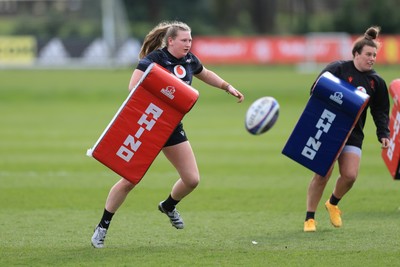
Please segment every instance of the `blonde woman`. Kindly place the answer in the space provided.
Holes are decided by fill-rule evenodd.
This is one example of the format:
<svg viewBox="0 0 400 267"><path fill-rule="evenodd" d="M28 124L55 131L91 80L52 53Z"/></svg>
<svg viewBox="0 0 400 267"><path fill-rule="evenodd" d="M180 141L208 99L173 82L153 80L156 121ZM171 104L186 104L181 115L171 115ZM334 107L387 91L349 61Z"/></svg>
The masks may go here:
<svg viewBox="0 0 400 267"><path fill-rule="evenodd" d="M129 86L129 90L133 89L140 79L149 65L154 62L162 66L186 83L191 84L193 76L210 85L226 92L236 98L240 104L244 99L243 94L211 70L206 69L197 57L190 52L192 42L191 29L187 24L177 21L171 22L162 22L149 32L145 39L140 52L140 60L130 79ZM194 190L198 186L200 179L199 171L193 151L184 131L182 123L180 123L172 134L162 150L166 157L176 169L179 176L167 198L158 204L158 209L168 217L172 226L178 229L184 229L184 222L176 208L177 204ZM96 248L100 248L104 247L104 242L109 225L114 214L123 203L127 195L135 186L126 179L120 179L111 189L106 200L105 207L102 218L97 226L91 239L92 245Z"/></svg>

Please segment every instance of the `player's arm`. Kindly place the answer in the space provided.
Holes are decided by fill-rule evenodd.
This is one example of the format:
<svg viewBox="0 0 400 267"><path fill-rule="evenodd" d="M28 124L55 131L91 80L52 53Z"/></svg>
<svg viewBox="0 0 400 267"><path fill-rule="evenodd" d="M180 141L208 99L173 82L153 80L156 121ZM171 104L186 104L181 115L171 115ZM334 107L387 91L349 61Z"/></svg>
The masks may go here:
<svg viewBox="0 0 400 267"><path fill-rule="evenodd" d="M236 89L234 87L224 80L214 72L210 70L206 69L203 65L203 68L201 72L195 75L195 77L208 84L214 87L219 88L224 90L228 93L234 96L239 99L238 101L239 103L243 101L244 97L242 93Z"/></svg>
<svg viewBox="0 0 400 267"><path fill-rule="evenodd" d="M134 87L135 87L141 78L143 76L144 72L138 69L135 69L133 73L132 74L129 84L128 88L130 92Z"/></svg>
<svg viewBox="0 0 400 267"><path fill-rule="evenodd" d="M157 62L157 58L158 59L156 52L152 52L145 57L139 60L138 64L136 68L133 72L130 80L128 88L130 92L135 87L142 77L144 73L147 69L153 62Z"/></svg>
<svg viewBox="0 0 400 267"><path fill-rule="evenodd" d="M390 102L388 94L387 86L383 79L376 79L378 85L375 91L374 97L370 103L370 112L373 118L374 122L376 126L376 132L378 140L382 143L382 148L388 148L390 140L389 138L390 134L389 125L389 118Z"/></svg>

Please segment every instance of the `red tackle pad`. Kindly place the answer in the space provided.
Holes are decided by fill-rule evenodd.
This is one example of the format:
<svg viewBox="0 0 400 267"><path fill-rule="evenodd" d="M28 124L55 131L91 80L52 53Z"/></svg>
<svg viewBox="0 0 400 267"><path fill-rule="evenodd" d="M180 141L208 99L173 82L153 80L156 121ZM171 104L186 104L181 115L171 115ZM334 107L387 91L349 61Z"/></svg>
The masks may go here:
<svg viewBox="0 0 400 267"><path fill-rule="evenodd" d="M100 137L93 147L87 151L87 155L91 156L124 178L135 184L139 183L153 162L174 130L183 118L191 109L197 101L199 95L197 90L185 83L156 63L152 63L148 68L139 82L131 92Z"/></svg>

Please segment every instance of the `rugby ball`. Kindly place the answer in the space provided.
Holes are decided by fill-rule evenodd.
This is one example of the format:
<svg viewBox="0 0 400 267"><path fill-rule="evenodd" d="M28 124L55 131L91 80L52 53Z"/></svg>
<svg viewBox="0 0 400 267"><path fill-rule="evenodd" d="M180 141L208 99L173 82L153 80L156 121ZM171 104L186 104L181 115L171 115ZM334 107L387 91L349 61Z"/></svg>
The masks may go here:
<svg viewBox="0 0 400 267"><path fill-rule="evenodd" d="M251 104L248 109L246 114L245 123L245 127L248 132L254 135L258 135L264 133L273 127L278 118L279 114L279 104L275 98L269 96L265 96L258 99Z"/></svg>

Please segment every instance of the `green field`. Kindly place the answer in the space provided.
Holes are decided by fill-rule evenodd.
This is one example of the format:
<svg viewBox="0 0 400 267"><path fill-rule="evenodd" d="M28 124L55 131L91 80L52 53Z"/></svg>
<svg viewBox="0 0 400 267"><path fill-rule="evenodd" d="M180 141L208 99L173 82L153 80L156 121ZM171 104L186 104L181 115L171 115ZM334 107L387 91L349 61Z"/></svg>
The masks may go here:
<svg viewBox="0 0 400 267"><path fill-rule="evenodd" d="M90 244L93 228L99 221L109 189L118 179L117 175L93 159L86 156L86 150L93 145L126 97L131 70L37 70L0 70L0 266L400 266L399 181L393 181L382 160L372 120L368 119L362 164L358 181L341 203L344 225L341 229L332 228L322 202L317 213L318 231L314 233L303 233L303 224L305 213L306 192L312 172L282 155L281 151L306 103L309 89L317 73L302 74L289 67L244 66L238 67L209 66L246 95L245 103L237 104L234 98L196 81L193 86L200 91L200 100L184 120L185 128L196 154L202 179L198 188L178 206L186 224L185 230L177 230L171 227L166 217L157 210L157 204L167 196L177 176L162 154L158 157L139 186L133 191L114 218L107 237L105 249L93 249ZM244 116L248 106L257 98L266 95L274 96L281 104L280 116L273 129L261 136L253 136L244 131ZM400 77L400 68L378 66L378 70L387 82ZM322 199L328 199L335 181L333 176Z"/></svg>

